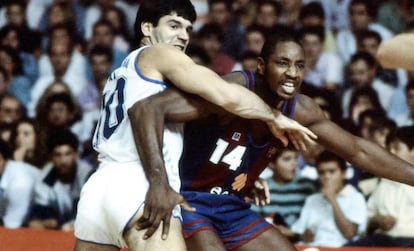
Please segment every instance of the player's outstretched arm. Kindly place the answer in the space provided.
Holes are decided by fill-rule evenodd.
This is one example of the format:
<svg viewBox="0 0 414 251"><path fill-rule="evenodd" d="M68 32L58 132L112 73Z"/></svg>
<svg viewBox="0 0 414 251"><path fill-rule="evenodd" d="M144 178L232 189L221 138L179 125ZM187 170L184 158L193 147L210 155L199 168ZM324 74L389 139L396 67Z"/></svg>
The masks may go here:
<svg viewBox="0 0 414 251"><path fill-rule="evenodd" d="M287 136L298 146L305 146L302 143L317 137L311 131L298 123L285 117L278 111L273 111L259 96L237 83L230 83L224 80L214 72L207 68L196 64L186 55L174 47L164 44L158 44L144 51L140 57L139 64L140 69L150 68L155 70L146 72L145 75L169 80L180 89L186 92L200 96L206 100L221 107L226 110L234 114L244 118L261 120L267 123L274 135L287 144Z"/></svg>
<svg viewBox="0 0 414 251"><path fill-rule="evenodd" d="M318 137L318 143L322 144L327 149L337 154L355 166L377 176L408 184L414 186L414 166L407 162L399 158L382 147L374 143L351 134L324 117L323 113L317 104L307 97L306 99L302 98L296 109L294 118L303 124L308 126Z"/></svg>
<svg viewBox="0 0 414 251"><path fill-rule="evenodd" d="M401 68L409 70L414 70L414 53L412 53L414 46L414 33L403 33L397 35L390 39L382 41L378 49L377 54L377 58L381 65L385 68Z"/></svg>

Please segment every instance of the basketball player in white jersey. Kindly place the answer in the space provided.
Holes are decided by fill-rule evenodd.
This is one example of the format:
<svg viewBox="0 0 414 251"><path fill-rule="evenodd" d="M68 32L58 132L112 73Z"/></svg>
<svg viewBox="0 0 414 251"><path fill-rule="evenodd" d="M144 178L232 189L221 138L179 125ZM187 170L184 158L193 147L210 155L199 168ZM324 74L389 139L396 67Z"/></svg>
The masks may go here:
<svg viewBox="0 0 414 251"><path fill-rule="evenodd" d="M196 17L194 9L189 0L153 0L141 2L135 26L136 33L141 41L141 48L130 53L119 68L111 74L103 92L103 105L93 141L93 146L99 154L100 165L98 169L90 178L82 189L75 225L75 235L77 239L75 250L79 251L96 250L114 251L127 246L131 250L186 250L182 234L180 220L180 205L187 210L194 210L183 199L179 193L180 183L178 172L178 163L182 148L182 126L178 124L170 124L163 134L153 136L162 139L163 145L157 146L162 150L164 163L160 163L159 168L149 169L145 163L141 163L138 153L146 150L134 137L133 130L140 130L139 121L129 119L136 108L135 103L144 98L162 91L173 84L184 91L198 95L219 106L242 117L265 120L274 134L286 142L287 138L284 133L300 147L314 137L313 133L296 122L285 117L279 113L275 114L260 98L241 86L223 81L219 76L208 69L197 65L183 53L188 44L192 25ZM153 235L146 233L146 229L138 230L135 223L142 217L153 222L163 222ZM172 207L168 215L157 215L156 206L163 204ZM162 204L152 199L160 197L150 195L160 193L165 194ZM144 210L144 201L150 209ZM147 212L156 212L150 216ZM145 235L152 235L149 239Z"/></svg>

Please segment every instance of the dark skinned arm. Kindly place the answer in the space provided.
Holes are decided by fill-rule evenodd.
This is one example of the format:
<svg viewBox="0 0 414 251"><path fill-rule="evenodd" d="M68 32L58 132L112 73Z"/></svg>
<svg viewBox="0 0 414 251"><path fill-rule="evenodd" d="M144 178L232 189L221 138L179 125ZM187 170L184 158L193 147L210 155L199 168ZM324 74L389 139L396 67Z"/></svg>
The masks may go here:
<svg viewBox="0 0 414 251"><path fill-rule="evenodd" d="M203 114L207 114L206 107L219 112L219 108L197 97L182 93L172 88L163 92L140 101L136 103L127 111L133 128L135 128L133 134L137 149L140 156L145 173L149 183L149 189L146 195L144 211L143 216L139 219L137 229L143 229L147 228L144 238L149 238L155 231L163 220L162 239L168 238L169 225L173 208L178 204L182 206L184 210L193 210L179 193L175 192L169 185L162 156L162 148L164 124L170 121L177 122L185 122L199 118Z"/></svg>
<svg viewBox="0 0 414 251"><path fill-rule="evenodd" d="M342 157L353 165L361 169L377 176L386 178L413 186L414 184L414 167L410 164L376 144L357 136L351 134L323 116L323 112L315 102L308 97L301 95L293 118L310 129L319 137L317 141L331 151Z"/></svg>

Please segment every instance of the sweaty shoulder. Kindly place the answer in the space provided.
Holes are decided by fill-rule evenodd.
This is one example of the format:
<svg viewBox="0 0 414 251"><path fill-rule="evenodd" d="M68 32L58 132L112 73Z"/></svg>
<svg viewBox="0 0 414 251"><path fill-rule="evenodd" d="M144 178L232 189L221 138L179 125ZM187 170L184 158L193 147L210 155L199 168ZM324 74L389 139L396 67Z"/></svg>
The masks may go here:
<svg viewBox="0 0 414 251"><path fill-rule="evenodd" d="M314 123L318 121L326 118L322 110L319 106L314 100L307 96L302 94L298 94L297 102L295 110L294 117L293 118L302 124L306 126Z"/></svg>

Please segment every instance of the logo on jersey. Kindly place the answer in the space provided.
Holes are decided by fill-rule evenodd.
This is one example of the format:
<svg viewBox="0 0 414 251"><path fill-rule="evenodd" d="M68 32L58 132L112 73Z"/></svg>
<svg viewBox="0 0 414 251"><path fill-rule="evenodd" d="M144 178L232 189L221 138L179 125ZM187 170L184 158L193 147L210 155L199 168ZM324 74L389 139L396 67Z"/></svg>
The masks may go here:
<svg viewBox="0 0 414 251"><path fill-rule="evenodd" d="M232 140L237 141L239 141L241 137L241 133L237 132L234 132L232 136Z"/></svg>
<svg viewBox="0 0 414 251"><path fill-rule="evenodd" d="M234 180L234 181L231 186L234 191L238 191L242 190L245 186L247 182L247 174L245 173L240 173Z"/></svg>

